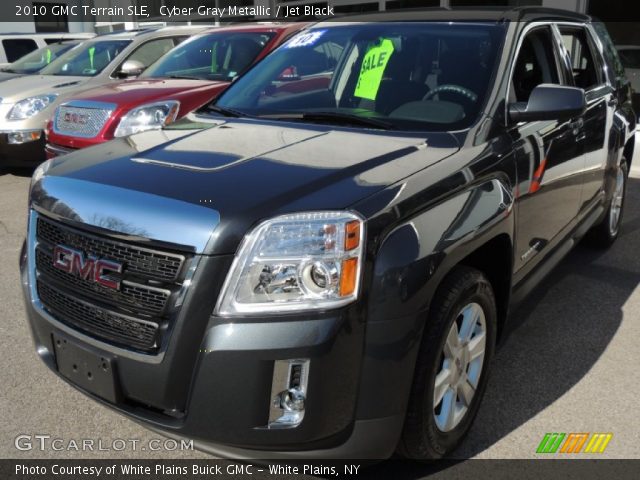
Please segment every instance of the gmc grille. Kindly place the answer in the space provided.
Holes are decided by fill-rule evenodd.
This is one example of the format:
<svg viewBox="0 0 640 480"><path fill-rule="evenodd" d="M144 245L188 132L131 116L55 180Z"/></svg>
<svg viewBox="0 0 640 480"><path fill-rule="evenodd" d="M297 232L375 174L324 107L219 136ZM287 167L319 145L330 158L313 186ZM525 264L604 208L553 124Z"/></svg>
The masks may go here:
<svg viewBox="0 0 640 480"><path fill-rule="evenodd" d="M78 229L39 215L36 225L35 263L38 295L44 308L59 321L98 339L122 347L154 354L162 340L160 332L169 330L171 316L171 304L180 291L184 279L185 265L191 256L185 254L160 251L104 237ZM120 286L117 290L53 267L53 249L59 245L81 251L86 256L113 261L123 265L123 273L117 274Z"/></svg>
<svg viewBox="0 0 640 480"><path fill-rule="evenodd" d="M114 110L107 108L91 108L77 107L69 105L61 105L56 111L54 118L53 127L54 132L63 135L91 138L99 134Z"/></svg>
<svg viewBox="0 0 640 480"><path fill-rule="evenodd" d="M81 330L117 344L123 344L139 350L153 350L157 345L157 337L159 325L153 322L127 317L102 309L64 293L52 287L41 281L37 281L37 289L40 300L44 303L54 316L61 317Z"/></svg>

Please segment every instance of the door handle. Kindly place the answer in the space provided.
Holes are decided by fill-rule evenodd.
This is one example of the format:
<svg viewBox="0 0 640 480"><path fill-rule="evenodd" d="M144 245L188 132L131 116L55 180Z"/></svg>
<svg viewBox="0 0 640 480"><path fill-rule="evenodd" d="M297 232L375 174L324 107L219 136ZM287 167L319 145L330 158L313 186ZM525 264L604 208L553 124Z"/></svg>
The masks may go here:
<svg viewBox="0 0 640 480"><path fill-rule="evenodd" d="M617 106L618 104L618 100L616 97L612 97L607 103L608 106L613 107Z"/></svg>
<svg viewBox="0 0 640 480"><path fill-rule="evenodd" d="M580 118L572 122L570 122L569 126L572 130L573 134L577 136L583 128L584 126L584 118Z"/></svg>

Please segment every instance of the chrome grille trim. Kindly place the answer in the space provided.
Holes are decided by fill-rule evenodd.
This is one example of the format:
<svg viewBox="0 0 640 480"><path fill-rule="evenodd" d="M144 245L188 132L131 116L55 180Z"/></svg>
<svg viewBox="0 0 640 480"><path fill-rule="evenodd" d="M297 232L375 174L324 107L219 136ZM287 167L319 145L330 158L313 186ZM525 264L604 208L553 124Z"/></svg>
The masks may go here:
<svg viewBox="0 0 640 480"><path fill-rule="evenodd" d="M127 264L127 270L131 273L156 280L175 281L180 275L185 258L183 255L169 254L100 237L52 221L40 216L37 221L37 234L38 240L43 240L53 246L60 244L71 246L107 259Z"/></svg>
<svg viewBox="0 0 640 480"><path fill-rule="evenodd" d="M129 347L145 351L152 351L157 347L159 324L154 322L126 316L101 308L79 299L47 284L38 280L37 289L39 297L51 312L64 322L87 333L100 336L106 340Z"/></svg>
<svg viewBox="0 0 640 480"><path fill-rule="evenodd" d="M36 267L41 276L45 275L51 281L72 286L78 293L92 297L96 297L102 301L110 304L114 307L119 307L125 309L130 308L133 312L140 311L151 314L160 315L164 312L171 292L167 290L134 283L126 280L122 281L120 292L102 286L96 283L89 283L74 275L62 271L53 267L53 258L50 250L40 245L36 248Z"/></svg>
<svg viewBox="0 0 640 480"><path fill-rule="evenodd" d="M111 344L113 349L125 351L129 355L162 356L163 339L167 336L178 311L175 299L189 282L187 278L190 268L197 258L138 246L133 243L116 240L67 225L31 210L29 224L29 247L28 254L31 300L35 307L52 323L81 338L90 338L93 343L98 342L97 346ZM120 276L120 288L115 290L57 269L53 267L53 248L60 244L80 250L86 257L102 258L122 263L124 268ZM158 270L167 259L175 270L170 274L171 279L165 278L166 270Z"/></svg>
<svg viewBox="0 0 640 480"><path fill-rule="evenodd" d="M99 134L115 109L117 105L109 103L72 101L68 103L60 105L55 111L53 123L53 130L56 134L80 137L85 138L92 138ZM72 121L72 117L83 121Z"/></svg>

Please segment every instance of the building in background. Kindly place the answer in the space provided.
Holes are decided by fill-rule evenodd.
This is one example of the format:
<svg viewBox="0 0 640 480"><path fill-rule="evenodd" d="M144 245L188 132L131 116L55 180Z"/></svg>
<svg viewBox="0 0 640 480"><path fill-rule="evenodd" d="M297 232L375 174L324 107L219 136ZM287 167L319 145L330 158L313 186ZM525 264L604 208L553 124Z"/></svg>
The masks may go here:
<svg viewBox="0 0 640 480"><path fill-rule="evenodd" d="M247 6L257 6L270 7L273 11L279 6L300 6L311 5L319 7L331 6L336 14L340 14L377 11L389 11L402 8L433 7L472 7L495 6L507 7L512 6L539 6L561 8L582 13L592 14L606 22L615 42L621 44L640 44L640 29L637 22L619 20L639 18L637 2L625 0L196 0L14 0L13 4L36 6L41 4L78 5L88 5L96 7L127 7L131 5L145 5L156 11L163 5L182 7L201 5L208 7ZM161 17L128 21L106 15L75 18L71 22L67 15L25 18L25 22L0 23L0 32L44 32L59 31L76 32L80 31L102 33L112 31L124 30L165 24L166 19ZM259 20L261 17L245 17L232 20ZM194 20L214 23L215 19L199 18Z"/></svg>

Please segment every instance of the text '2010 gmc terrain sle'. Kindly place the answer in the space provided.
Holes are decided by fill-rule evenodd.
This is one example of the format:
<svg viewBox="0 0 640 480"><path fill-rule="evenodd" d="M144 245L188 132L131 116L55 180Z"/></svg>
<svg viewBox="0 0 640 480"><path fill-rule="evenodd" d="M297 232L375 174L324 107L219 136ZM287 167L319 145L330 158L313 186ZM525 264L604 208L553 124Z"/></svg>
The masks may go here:
<svg viewBox="0 0 640 480"><path fill-rule="evenodd" d="M194 438L197 448L232 457L385 458L396 452L411 458L440 458L456 447L468 431L482 399L496 343L506 331L508 311L586 234L596 245L609 246L618 236L635 129L629 85L605 27L580 15L542 9L518 9L505 12L452 11L364 15L347 22L322 22L291 38L237 81L213 103L160 131L149 131L49 160L35 171L31 185L28 236L20 263L28 314L39 356L53 371L91 397L167 436ZM314 57L325 59L326 69L306 76L296 67Z"/></svg>

